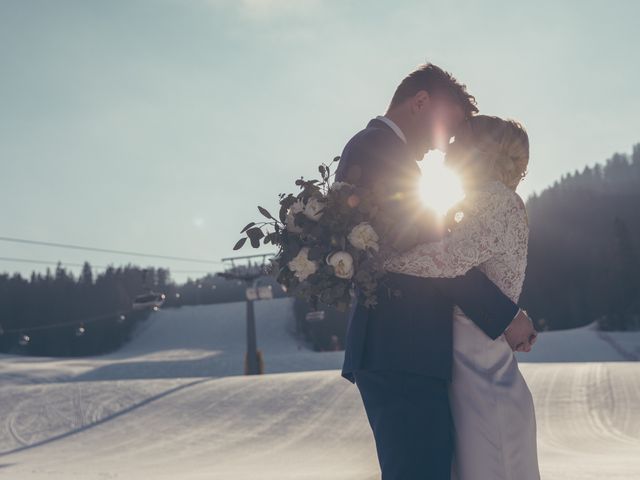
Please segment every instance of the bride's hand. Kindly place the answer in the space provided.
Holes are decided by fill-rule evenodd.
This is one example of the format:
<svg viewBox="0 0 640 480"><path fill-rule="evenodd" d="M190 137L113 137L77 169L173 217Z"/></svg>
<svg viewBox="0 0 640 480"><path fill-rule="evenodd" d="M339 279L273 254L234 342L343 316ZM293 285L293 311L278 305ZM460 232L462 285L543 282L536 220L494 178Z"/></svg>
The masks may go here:
<svg viewBox="0 0 640 480"><path fill-rule="evenodd" d="M504 333L505 338L513 351L526 352L530 352L532 345L537 341L537 333L530 318L524 310L520 310L512 322Z"/></svg>

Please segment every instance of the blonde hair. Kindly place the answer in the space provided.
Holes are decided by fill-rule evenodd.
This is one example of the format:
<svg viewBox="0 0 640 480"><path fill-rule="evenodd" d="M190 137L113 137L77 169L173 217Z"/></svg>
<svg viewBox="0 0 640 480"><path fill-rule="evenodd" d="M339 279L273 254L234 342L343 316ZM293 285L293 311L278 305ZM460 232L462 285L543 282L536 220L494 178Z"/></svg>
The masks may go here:
<svg viewBox="0 0 640 480"><path fill-rule="evenodd" d="M483 172L478 172L481 176L501 181L508 187L515 190L526 174L529 161L529 142L528 135L524 127L518 122L514 120L505 120L494 116L478 115L472 117L467 121L468 127L467 132L470 136L467 143L476 151L475 160Z"/></svg>

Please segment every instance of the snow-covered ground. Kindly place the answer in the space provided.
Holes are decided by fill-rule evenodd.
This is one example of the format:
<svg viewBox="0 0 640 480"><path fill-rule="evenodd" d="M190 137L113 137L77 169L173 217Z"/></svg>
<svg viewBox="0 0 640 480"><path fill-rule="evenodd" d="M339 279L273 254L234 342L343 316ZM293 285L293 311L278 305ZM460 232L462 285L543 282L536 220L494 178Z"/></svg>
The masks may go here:
<svg viewBox="0 0 640 480"><path fill-rule="evenodd" d="M245 331L245 304L183 307L156 312L135 332L133 340L118 352L94 357L58 359L0 355L0 479L32 480L37 479L195 479L378 479L374 444L356 388L339 375L343 352L314 353L298 343L291 332L293 321L289 298L256 303L258 342L264 356L267 376L242 377ZM640 479L640 363L632 362L640 356L640 333L600 333L589 327L574 330L542 333L533 353L520 356L522 370L534 394L539 433L539 455L544 480Z"/></svg>

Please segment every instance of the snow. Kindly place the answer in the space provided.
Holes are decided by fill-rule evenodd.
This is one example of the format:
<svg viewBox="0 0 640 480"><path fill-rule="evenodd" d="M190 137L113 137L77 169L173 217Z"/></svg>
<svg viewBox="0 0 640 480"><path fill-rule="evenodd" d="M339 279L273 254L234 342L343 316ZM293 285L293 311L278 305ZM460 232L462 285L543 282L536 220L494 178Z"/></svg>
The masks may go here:
<svg viewBox="0 0 640 480"><path fill-rule="evenodd" d="M518 359L522 362L599 362L636 361L640 360L640 332L601 332L597 330L595 323L584 327L568 330L560 331L542 332L539 336L533 350L529 353L518 353Z"/></svg>
<svg viewBox="0 0 640 480"><path fill-rule="evenodd" d="M225 376L243 374L246 339L246 307L244 303L215 304L164 309L154 313L134 331L132 340L117 352L86 358L55 358L0 355L0 379L14 383L29 383L45 381L78 381ZM341 368L343 352L314 353L295 339L291 298L255 302L255 312L258 347L265 359L265 373L273 373Z"/></svg>
<svg viewBox="0 0 640 480"><path fill-rule="evenodd" d="M256 302L258 345L264 354L267 376L242 376L245 341L245 305L241 303L159 310L140 326L131 342L117 352L86 358L45 358L0 355L0 478L27 480L45 479L241 479L379 479L373 441L357 389L339 375L343 352L314 353L298 343L292 333L293 321L290 299ZM604 333L586 327L567 331L542 333L533 353L518 356L536 403L541 468L544 480L640 479L640 363L632 362L640 352L640 333Z"/></svg>

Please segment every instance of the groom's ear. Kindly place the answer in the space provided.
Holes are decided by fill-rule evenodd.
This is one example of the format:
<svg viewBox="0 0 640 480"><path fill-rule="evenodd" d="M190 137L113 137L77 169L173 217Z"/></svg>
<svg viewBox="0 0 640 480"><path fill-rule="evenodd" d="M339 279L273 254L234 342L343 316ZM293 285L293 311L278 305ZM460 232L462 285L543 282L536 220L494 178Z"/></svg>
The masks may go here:
<svg viewBox="0 0 640 480"><path fill-rule="evenodd" d="M414 96L412 100L412 112L417 113L422 110L429 107L431 102L431 97L429 93L425 90L419 90Z"/></svg>

